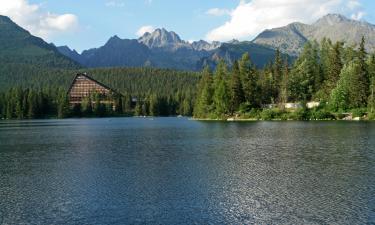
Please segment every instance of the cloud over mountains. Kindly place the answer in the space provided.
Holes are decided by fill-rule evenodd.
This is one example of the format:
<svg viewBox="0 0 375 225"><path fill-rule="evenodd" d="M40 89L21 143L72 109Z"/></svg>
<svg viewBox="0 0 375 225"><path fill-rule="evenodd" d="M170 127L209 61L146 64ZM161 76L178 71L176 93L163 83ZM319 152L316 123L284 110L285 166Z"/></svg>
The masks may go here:
<svg viewBox="0 0 375 225"><path fill-rule="evenodd" d="M210 41L227 41L233 39L248 39L254 36L263 30L278 27L284 26L290 23L297 21L305 23L310 23L327 14L334 13L350 14L353 19L361 19L364 14L361 3L357 0L280 0L253 0L251 1L241 0L239 4L235 9L230 11L230 19L222 25L212 30L206 35L206 39ZM213 8L211 11L216 12Z"/></svg>
<svg viewBox="0 0 375 225"><path fill-rule="evenodd" d="M68 32L73 31L78 27L78 19L76 15L68 13L66 14L57 14L46 11L42 8L40 4L32 4L27 1L29 0L0 0L0 15L4 15L9 17L18 24L28 30L34 35L41 37L48 40L54 35L64 32Z"/></svg>

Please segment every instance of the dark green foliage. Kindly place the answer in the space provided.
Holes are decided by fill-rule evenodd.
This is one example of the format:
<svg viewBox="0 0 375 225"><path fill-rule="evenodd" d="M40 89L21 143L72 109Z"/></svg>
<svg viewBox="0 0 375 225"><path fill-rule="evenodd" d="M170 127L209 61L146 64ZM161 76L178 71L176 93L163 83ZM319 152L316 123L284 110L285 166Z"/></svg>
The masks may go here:
<svg viewBox="0 0 375 225"><path fill-rule="evenodd" d="M258 75L255 67L252 63L251 61L248 53L245 53L239 62L239 68L240 76L242 84L241 85L243 89L244 99L244 101L253 106L258 106L259 101L258 100L259 94L258 96L257 90L258 92L258 84L257 86L258 79Z"/></svg>
<svg viewBox="0 0 375 225"><path fill-rule="evenodd" d="M229 105L230 97L229 90L227 81L229 76L228 75L226 66L224 61L222 59L218 65L215 72L214 77L214 86L213 103L215 111L215 115L220 116L224 115L228 113L230 104Z"/></svg>
<svg viewBox="0 0 375 225"><path fill-rule="evenodd" d="M361 117L367 114L366 109L370 111L368 118L373 115L375 103L374 97L375 83L375 58L373 54L370 59L365 50L365 40L363 39L357 51L352 47L344 47L344 44L339 42L332 44L330 40L323 40L320 47L317 42L308 42L299 58L295 62L291 69L288 65L288 59L283 64L280 53L276 51L274 62L267 65L262 70L257 70L252 66L248 54L244 54L237 67L237 61L233 64L231 72L227 72L223 60L219 64L215 73L213 89L213 107L200 101L199 108L209 110L202 114L195 114L196 117L212 118L224 118L235 115L241 118L247 118L268 120L277 119L312 120L335 119L335 115L351 112ZM299 103L304 107L290 110L286 110L286 103L290 101ZM310 109L305 108L309 101L319 101L321 106ZM197 99L203 98L202 92L198 90ZM239 84L237 74L240 74L241 81ZM360 109L360 113L354 113ZM206 83L201 80L201 84Z"/></svg>
<svg viewBox="0 0 375 225"><path fill-rule="evenodd" d="M368 66L369 76L370 85L369 89L370 93L368 105L370 112L373 113L375 112L375 54L372 54L370 59L369 62L369 68Z"/></svg>
<svg viewBox="0 0 375 225"><path fill-rule="evenodd" d="M197 97L196 102L194 108L194 116L200 118L207 117L211 110L213 103L213 82L212 75L210 71L209 67L206 67L203 72L202 78L199 83L197 87Z"/></svg>
<svg viewBox="0 0 375 225"><path fill-rule="evenodd" d="M239 68L237 60L233 65L232 73L230 81L230 113L232 114L239 109L240 104L243 102L244 102L244 96L241 79L240 78L240 73Z"/></svg>
<svg viewBox="0 0 375 225"><path fill-rule="evenodd" d="M319 88L322 81L320 77L320 65L318 56L317 51L316 43L308 42L305 46L303 51L300 57L296 61L291 73L290 80L291 98L295 101L302 100L306 101L311 99L313 95Z"/></svg>

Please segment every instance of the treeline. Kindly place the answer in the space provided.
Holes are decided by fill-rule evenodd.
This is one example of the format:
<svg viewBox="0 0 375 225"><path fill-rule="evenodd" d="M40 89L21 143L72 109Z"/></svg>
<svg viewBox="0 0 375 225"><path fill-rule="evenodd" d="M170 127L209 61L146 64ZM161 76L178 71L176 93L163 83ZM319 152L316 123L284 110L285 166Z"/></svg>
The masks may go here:
<svg viewBox="0 0 375 225"><path fill-rule="evenodd" d="M200 73L179 71L164 69L142 68L105 68L82 70L73 70L51 69L30 65L17 65L8 64L0 68L0 118L10 119L82 117L113 116L133 115L144 116L192 115L196 89L196 85L200 77ZM73 107L68 107L67 90L76 74L82 72L86 72L95 79L106 84L123 95L113 100L114 104L104 104L94 105L96 96L91 96L80 105Z"/></svg>
<svg viewBox="0 0 375 225"><path fill-rule="evenodd" d="M83 100L81 104L70 105L66 90L62 89L54 89L50 88L41 90L37 90L16 88L12 88L6 92L0 93L0 119L27 119L50 118L87 117L131 116L162 116L181 115L192 116L194 98L191 92L183 93L178 91L175 95L165 96L158 95L154 93L135 96L128 94L117 96L102 96L97 93L94 93Z"/></svg>
<svg viewBox="0 0 375 225"><path fill-rule="evenodd" d="M375 103L374 95L375 81L375 54L369 55L365 49L365 40L363 37L358 49L354 46L346 46L341 42L333 43L328 39L323 39L321 43L309 42L305 45L301 54L291 67L286 59L283 59L279 51L276 52L274 61L262 69L257 69L251 61L248 54L244 54L240 60L234 63L230 71L222 60L213 74L206 68L198 85L197 94L197 99L195 103L194 114L195 118L225 118L234 116L260 118L270 118L282 115L285 119L327 119L332 117L335 113L352 112L362 115L368 113L372 115ZM289 118L285 109L285 103L299 102L302 108L292 112L299 115L290 114ZM320 102L320 106L310 111L305 107L308 101Z"/></svg>
<svg viewBox="0 0 375 225"><path fill-rule="evenodd" d="M72 81L77 73L86 73L94 78L121 93L130 93L135 96L150 93L155 93L164 96L175 95L178 91L182 92L191 91L195 94L195 89L200 77L200 73L182 71L165 69L149 68L102 68L74 70L70 69L52 69L37 65L15 64L4 63L0 62L0 92L7 91L11 88L18 87L25 89L39 90L48 88L61 89L67 90Z"/></svg>

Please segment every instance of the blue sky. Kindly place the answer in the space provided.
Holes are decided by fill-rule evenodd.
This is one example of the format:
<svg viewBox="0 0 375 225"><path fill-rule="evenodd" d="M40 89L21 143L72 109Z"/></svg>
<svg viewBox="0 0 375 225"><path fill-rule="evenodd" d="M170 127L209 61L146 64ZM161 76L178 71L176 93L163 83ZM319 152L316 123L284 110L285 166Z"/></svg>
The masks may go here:
<svg viewBox="0 0 375 225"><path fill-rule="evenodd" d="M371 0L247 0L191 0L187 1L165 0L68 0L61 1L53 0L0 0L0 14L7 15L16 22L27 29L32 33L58 45L66 45L79 51L86 49L103 45L111 36L116 35L122 38L137 38L137 33L142 27L146 30L162 27L177 32L184 40L197 40L201 39L225 41L231 39L250 40L264 29L286 25L291 22L297 21L311 23L327 13L340 13L359 20L365 20L371 23L375 23L375 1Z"/></svg>

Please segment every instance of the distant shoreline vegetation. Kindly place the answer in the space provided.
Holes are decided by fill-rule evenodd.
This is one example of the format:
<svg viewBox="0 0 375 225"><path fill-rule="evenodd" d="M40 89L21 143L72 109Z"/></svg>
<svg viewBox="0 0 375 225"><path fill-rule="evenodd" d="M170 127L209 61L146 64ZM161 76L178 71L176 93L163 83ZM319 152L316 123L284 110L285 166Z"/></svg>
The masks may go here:
<svg viewBox="0 0 375 225"><path fill-rule="evenodd" d="M281 54L277 51L273 62L261 69L257 69L251 61L248 54L244 54L240 60L234 63L230 70L223 60L218 65L213 74L207 67L203 72L202 77L198 85L193 117L197 119L208 120L318 120L375 120L375 100L374 96L375 82L375 54L369 55L365 49L365 39L363 38L358 48L345 45L341 42L333 43L328 39L324 39L319 43L315 41L306 44L302 53L290 68L286 59L282 59ZM300 107L285 108L287 103L300 104ZM315 106L308 108L305 103L316 102Z"/></svg>
<svg viewBox="0 0 375 225"><path fill-rule="evenodd" d="M333 43L328 39L324 39L320 42L308 42L298 59L290 66L287 61L277 49L274 60L261 69L256 68L246 52L239 61L234 62L230 69L222 59L218 64L213 74L207 66L201 73L187 72L163 69L141 68L119 68L87 69L95 78L119 91L123 95L113 100L111 104L99 103L95 96L89 97L79 105L70 105L66 90L69 79L78 70L55 70L51 69L39 70L33 67L33 70L10 67L2 67L4 73L19 73L24 79L9 80L10 86L0 93L0 119L23 119L46 118L135 116L190 116L198 120L246 121L251 120L375 120L375 54L368 54L365 49L365 38L358 47L348 46L341 42ZM27 73L39 74L38 79L28 80Z"/></svg>

